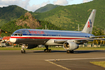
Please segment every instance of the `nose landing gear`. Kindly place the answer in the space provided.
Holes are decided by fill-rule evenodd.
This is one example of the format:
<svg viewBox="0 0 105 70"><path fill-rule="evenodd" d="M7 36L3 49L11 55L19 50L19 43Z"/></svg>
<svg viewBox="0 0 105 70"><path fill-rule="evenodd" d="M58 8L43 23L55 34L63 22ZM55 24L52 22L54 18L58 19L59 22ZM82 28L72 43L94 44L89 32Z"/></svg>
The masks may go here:
<svg viewBox="0 0 105 70"><path fill-rule="evenodd" d="M48 49L48 46L44 46L47 48L43 50L45 51L43 52L51 52L51 49Z"/></svg>
<svg viewBox="0 0 105 70"><path fill-rule="evenodd" d="M25 47L25 44L23 44L21 49L21 53L26 53L25 49L24 51Z"/></svg>

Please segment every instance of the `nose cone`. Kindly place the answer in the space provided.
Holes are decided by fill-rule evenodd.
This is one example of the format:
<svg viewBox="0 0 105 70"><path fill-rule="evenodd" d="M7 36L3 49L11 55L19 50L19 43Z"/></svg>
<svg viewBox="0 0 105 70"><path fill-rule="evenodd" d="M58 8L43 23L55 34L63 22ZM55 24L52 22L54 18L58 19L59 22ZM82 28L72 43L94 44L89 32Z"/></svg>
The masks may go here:
<svg viewBox="0 0 105 70"><path fill-rule="evenodd" d="M15 43L16 42L16 38L10 38L10 42Z"/></svg>

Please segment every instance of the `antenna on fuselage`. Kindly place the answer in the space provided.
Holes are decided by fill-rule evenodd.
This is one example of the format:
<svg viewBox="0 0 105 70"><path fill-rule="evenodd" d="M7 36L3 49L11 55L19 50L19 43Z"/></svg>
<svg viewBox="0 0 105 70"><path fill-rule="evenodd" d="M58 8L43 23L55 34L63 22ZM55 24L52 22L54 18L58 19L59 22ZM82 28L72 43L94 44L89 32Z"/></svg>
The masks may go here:
<svg viewBox="0 0 105 70"><path fill-rule="evenodd" d="M47 26L48 25L45 25L45 29L48 29Z"/></svg>
<svg viewBox="0 0 105 70"><path fill-rule="evenodd" d="M79 23L78 25L78 32L79 30Z"/></svg>

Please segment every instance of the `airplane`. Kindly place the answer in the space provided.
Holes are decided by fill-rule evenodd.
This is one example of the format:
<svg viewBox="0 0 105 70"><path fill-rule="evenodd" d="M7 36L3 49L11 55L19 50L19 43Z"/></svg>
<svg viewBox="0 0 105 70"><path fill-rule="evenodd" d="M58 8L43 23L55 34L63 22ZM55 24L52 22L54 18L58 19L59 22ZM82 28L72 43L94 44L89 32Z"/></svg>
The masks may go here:
<svg viewBox="0 0 105 70"><path fill-rule="evenodd" d="M68 52L66 53L74 53L74 50L79 48L79 45L82 44L86 43L90 40L94 40L93 38L97 37L93 35L92 32L94 22L96 11L97 10L93 9L84 27L82 31L74 31L58 30L51 30L35 29L21 29L17 30L12 34L10 38L10 42L17 44L21 44L22 45L21 52L21 53L25 53L25 49L31 49L35 48L39 45L45 45L46 49L43 50L46 52L51 52L51 49L48 48L48 46L61 46L62 44L63 48Z"/></svg>

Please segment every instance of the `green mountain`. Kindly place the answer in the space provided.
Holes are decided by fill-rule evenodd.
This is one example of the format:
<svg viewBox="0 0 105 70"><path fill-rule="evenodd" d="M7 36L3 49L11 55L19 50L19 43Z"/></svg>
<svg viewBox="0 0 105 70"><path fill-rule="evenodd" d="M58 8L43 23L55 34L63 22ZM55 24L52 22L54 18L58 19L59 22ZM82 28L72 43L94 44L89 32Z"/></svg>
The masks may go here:
<svg viewBox="0 0 105 70"><path fill-rule="evenodd" d="M11 6L0 8L0 26L1 26L9 21L15 20L20 17L20 16L25 14L25 13L28 11L20 7L15 5L11 5Z"/></svg>
<svg viewBox="0 0 105 70"><path fill-rule="evenodd" d="M21 17L16 20L11 21L5 24L1 27L2 32L1 36L10 36L14 31L18 29L22 29L24 28L27 29L25 28L38 29L46 29L44 28L55 30L60 30L62 29L54 25L49 22L45 21L41 21L34 18L31 14L32 13L27 12L27 13L24 14L26 15L19 16Z"/></svg>
<svg viewBox="0 0 105 70"><path fill-rule="evenodd" d="M38 19L47 21L52 23L53 24L66 30L78 30L78 23L80 27L80 30L82 30L92 10L95 9L97 10L96 17L94 25L94 28L98 28L103 29L105 28L105 19L104 21L105 17L105 0L93 0L93 1L86 3L76 5L62 6L57 7L54 9L47 12L41 13L34 13L34 16Z"/></svg>
<svg viewBox="0 0 105 70"><path fill-rule="evenodd" d="M35 12L40 13L46 12L51 10L59 6L59 5L47 4L47 5L36 10Z"/></svg>
<svg viewBox="0 0 105 70"><path fill-rule="evenodd" d="M57 29L61 28L65 30L74 30L74 31L76 30L77 32L78 28L78 23L80 27L80 30L82 30L92 10L95 9L97 10L96 17L94 25L94 31L93 31L96 36L95 32L96 34L98 31L100 35L103 29L104 32L104 28L105 24L104 25L105 19L104 21L105 17L105 0L93 0L93 1L86 3L76 5L60 6L57 7L53 9L46 12L41 13L33 12L35 13L31 12L31 13L37 20L40 24L43 27L37 27L40 28L44 28L46 24L48 27L48 29ZM24 21L25 20L28 18L20 15L23 15L28 11L23 9L23 8L13 5L12 6L0 8L0 26L3 26L1 27L0 28L1 28L6 31L9 31L4 29L4 28L15 27L14 25L11 25L11 23L12 22L15 24L17 19L21 16L21 19L22 17ZM28 24L24 24L24 26L29 27ZM24 28L22 24L22 27L18 27L20 28ZM54 26L56 28L51 28ZM7 21L12 21L10 22ZM8 26L10 27L5 27ZM43 7L42 9L44 9ZM17 27L17 25L15 26ZM5 24L6 23L8 24ZM58 27L60 28L57 28Z"/></svg>

